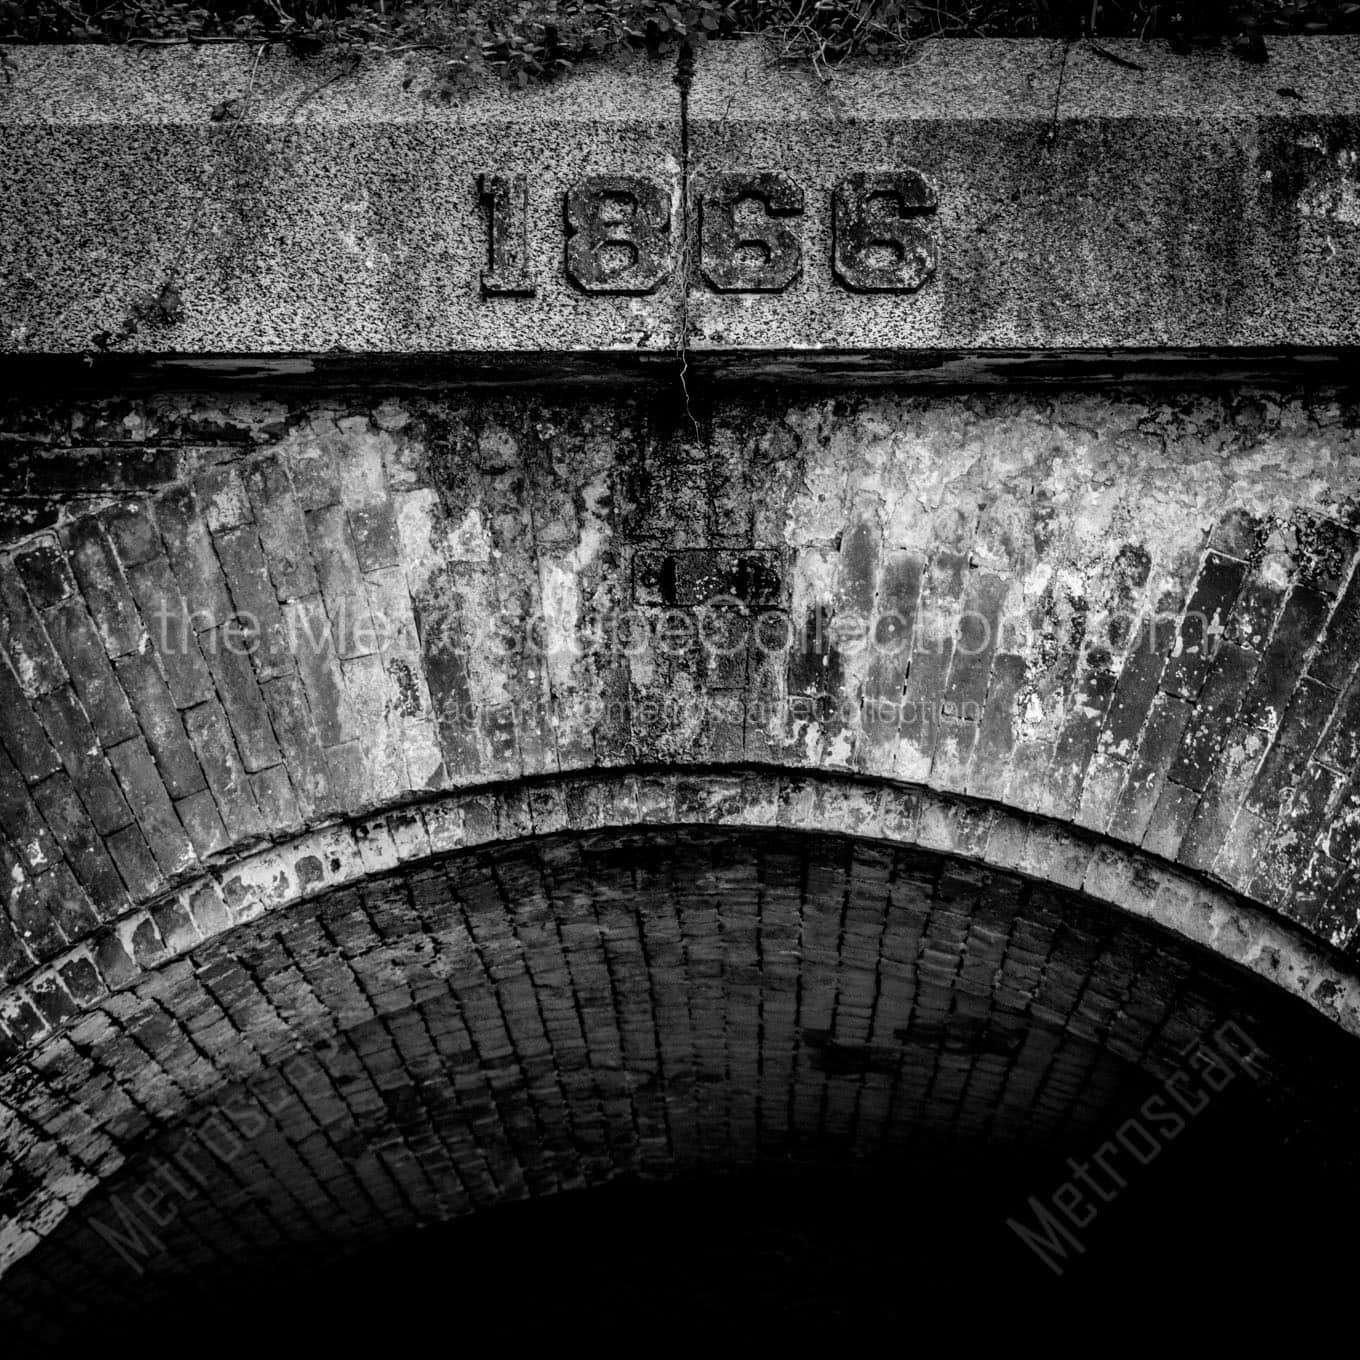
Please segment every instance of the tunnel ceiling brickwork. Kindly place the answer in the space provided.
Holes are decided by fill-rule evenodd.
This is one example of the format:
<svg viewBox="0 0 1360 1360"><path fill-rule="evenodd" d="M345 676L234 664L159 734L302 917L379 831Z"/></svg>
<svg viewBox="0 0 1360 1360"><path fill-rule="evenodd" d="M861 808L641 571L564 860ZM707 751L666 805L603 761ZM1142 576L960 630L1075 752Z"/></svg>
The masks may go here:
<svg viewBox="0 0 1360 1360"><path fill-rule="evenodd" d="M46 1340L117 1313L135 1268L141 1305L163 1319L192 1313L195 1290L312 1250L336 1252L405 1227L616 1178L751 1166L889 1164L991 1146L1012 1153L1088 1144L1169 1072L1200 1070L1191 1053L1230 1019L1255 1076L1305 1098L1344 1036L1270 987L1146 924L1100 909L1074 892L923 850L780 829L640 827L490 845L316 896L280 918L265 917L156 972L43 1047L27 1080L10 1073L5 1098L24 1111L34 1136L13 1154L18 1178L50 1182L54 1156L99 1189L15 1268L1 1317L22 1330L27 1309Z"/></svg>

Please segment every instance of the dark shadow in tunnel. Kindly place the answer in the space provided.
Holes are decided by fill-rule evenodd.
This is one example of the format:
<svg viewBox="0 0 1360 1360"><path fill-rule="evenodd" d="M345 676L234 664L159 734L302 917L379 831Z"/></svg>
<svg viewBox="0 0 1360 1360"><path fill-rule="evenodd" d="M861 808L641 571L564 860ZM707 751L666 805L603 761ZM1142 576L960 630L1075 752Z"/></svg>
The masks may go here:
<svg viewBox="0 0 1360 1360"><path fill-rule="evenodd" d="M1272 1295L1347 1287L1351 1258L1313 1225L1353 1215L1358 1093L1354 1038L1245 970L1071 892L919 850L778 830L670 829L559 836L477 850L325 895L214 941L190 968L151 976L140 1002L187 1014L205 976L279 978L301 964L327 1005L287 1028L342 1091L358 1086L358 1053L386 1055L384 1083L362 1122L338 1099L323 1130L306 1100L274 1104L278 1119L173 1212L158 1254L122 1260L106 1231L117 1203L133 1203L184 1130L241 1095L230 1087L129 1147L129 1164L0 1283L6 1357L87 1354L267 1356L541 1344L850 1346L945 1313L978 1331L1023 1317L1045 1326L1126 1314L1174 1289L1193 1301L1253 1303L1251 1282L1268 1270ZM561 1049L555 1064L457 1040L431 1058L425 1035L449 1035L452 1018L492 1017L518 992L531 1019L541 999L574 1002L587 1034L636 1012L658 1056L619 1066ZM319 1146L325 1132L331 1193L363 1211L355 1168L423 1166L431 1194L396 1216L350 1218L350 1235L245 1236L315 1184L290 1149ZM485 1161L497 1177L450 1222L439 1199ZM343 987L324 988L343 960L382 1008L347 1016ZM287 1183L250 1169L260 1148L296 1175ZM238 1086L269 1092L275 1069L262 1061ZM670 1128L670 1144L639 1132Z"/></svg>
<svg viewBox="0 0 1360 1360"><path fill-rule="evenodd" d="M70 1339L61 1353L184 1355L187 1335L195 1358L418 1353L432 1347L581 1347L626 1350L871 1347L887 1338L965 1330L974 1341L1026 1329L1071 1335L1145 1324L1173 1298L1183 1323L1213 1324L1252 1308L1265 1271L1272 1297L1346 1297L1354 1262L1329 1233L1308 1230L1310 1208L1343 1223L1360 1207L1352 1160L1302 1108L1269 1109L1249 1082L1222 1091L1144 1166L1110 1126L1104 1174L1082 1183L1067 1157L940 1159L912 1167L885 1165L686 1177L660 1183L626 1182L510 1206L467 1220L404 1233L359 1249L338 1261L298 1254L250 1261L238 1289L220 1279L187 1279L179 1297L160 1296L151 1313L131 1287L123 1310L106 1312L95 1333ZM1017 1227L1036 1228L1035 1203L1054 1207L1063 1184L1084 1185L1096 1215L1085 1229L1057 1235L1061 1250L1039 1250ZM1076 1158L1094 1171L1100 1143Z"/></svg>

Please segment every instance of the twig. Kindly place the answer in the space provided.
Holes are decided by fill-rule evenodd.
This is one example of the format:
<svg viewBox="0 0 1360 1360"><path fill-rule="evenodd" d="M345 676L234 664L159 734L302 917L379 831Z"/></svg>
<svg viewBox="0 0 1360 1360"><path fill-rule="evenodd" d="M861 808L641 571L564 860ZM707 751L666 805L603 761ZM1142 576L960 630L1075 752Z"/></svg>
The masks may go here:
<svg viewBox="0 0 1360 1360"><path fill-rule="evenodd" d="M1094 53L1102 58L1119 66L1138 71L1145 71L1146 67L1139 62L1126 58L1106 49L1089 37L1086 41L1086 46Z"/></svg>
<svg viewBox="0 0 1360 1360"><path fill-rule="evenodd" d="M303 94L291 110L288 116L290 121L296 119L300 111L323 91L341 80L351 77L357 73L363 61L362 54L357 53L352 56L352 63L348 69L336 72Z"/></svg>
<svg viewBox="0 0 1360 1360"><path fill-rule="evenodd" d="M247 90L242 101L240 113L238 117L238 125L245 120L255 88L257 71L260 62L269 45L267 41L261 43L255 55L250 72ZM238 128L233 128L233 136L238 129Z"/></svg>
<svg viewBox="0 0 1360 1360"><path fill-rule="evenodd" d="M1045 140L1051 141L1056 134L1056 128L1067 63L1071 44L1065 41L1063 45L1062 59L1054 99L1049 129Z"/></svg>
<svg viewBox="0 0 1360 1360"><path fill-rule="evenodd" d="M259 39L231 36L198 36L179 38L129 38L126 45L144 47L162 47L186 45L217 44L233 44L247 46L253 45ZM265 40L267 45L270 40Z"/></svg>

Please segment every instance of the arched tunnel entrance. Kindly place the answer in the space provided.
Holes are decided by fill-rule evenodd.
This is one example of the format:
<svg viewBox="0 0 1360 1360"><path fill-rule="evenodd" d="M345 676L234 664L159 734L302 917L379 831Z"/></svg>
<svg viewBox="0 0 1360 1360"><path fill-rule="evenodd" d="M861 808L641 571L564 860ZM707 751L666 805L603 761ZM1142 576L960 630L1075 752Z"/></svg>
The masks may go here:
<svg viewBox="0 0 1360 1360"><path fill-rule="evenodd" d="M486 1304L464 1330L502 1341L609 1316L627 1340L641 1327L768 1336L777 1315L797 1339L905 1316L904 1278L967 1311L977 1296L1079 1311L1153 1290L1168 1275L1227 1290L1269 1258L1281 1287L1322 1288L1347 1262L1299 1222L1299 1203L1324 1204L1342 1222L1353 1193L1360 908L1359 425L1339 398L1006 391L946 396L894 392L809 400L712 394L690 414L637 395L308 395L97 397L77 409L141 481L109 489L105 453L33 443L27 477L72 476L80 491L22 498L0 565L0 866L9 887L0 935L0 1310L13 1353L66 1354L99 1335L172 1348L181 1334L261 1347L260 1318L289 1317L299 1345L374 1328L378 1345L456 1278ZM51 413L18 408L12 426L45 429Z"/></svg>
<svg viewBox="0 0 1360 1360"><path fill-rule="evenodd" d="M397 1350L492 1341L851 1343L886 1319L901 1339L1084 1312L1107 1333L1153 1298L1327 1300L1348 1297L1360 1109L1360 214L1360 45L1347 36L1111 49L1088 39L919 44L909 59L796 69L759 41L623 52L521 90L472 80L415 40L352 64L282 40L0 50L0 1109L0 1350L10 1355ZM571 27L618 7L565 5Z"/></svg>
<svg viewBox="0 0 1360 1360"><path fill-rule="evenodd" d="M89 1109L122 1156L90 1179L79 1202L54 1206L47 1235L11 1268L1 1309L9 1335L60 1351L92 1336L145 1338L146 1318L203 1329L227 1351L421 1335L411 1300L456 1278L482 1305L467 1335L505 1341L546 1338L583 1318L605 1339L645 1324L673 1335L865 1337L899 1315L902 1274L957 1305L979 1287L1034 1308L1076 1278L1063 1306L1096 1306L1104 1287L1134 1290L1191 1257L1201 1286L1245 1268L1290 1218L1269 1194L1243 1193L1243 1179L1315 1176L1336 1197L1335 1162L1358 1127L1351 1035L1297 996L1182 932L1157 909L1144 918L1076 887L1000 865L995 830L981 853L946 852L872 827L836 831L830 804L914 797L886 786L772 780L787 815L723 826L706 819L729 805L697 775L677 784L668 819L631 823L606 811L630 776L492 791L485 838L288 899L201 942L38 1051L33 1068L58 1087L98 1076L106 1101ZM69 1128L31 1078L6 1094L58 1143ZM555 830L513 832L514 812L549 793L567 810ZM1280 977L1296 966L1288 936L1263 946ZM1317 1253L1300 1241L1290 1267L1317 1279ZM952 815L987 821L990 810L956 803Z"/></svg>

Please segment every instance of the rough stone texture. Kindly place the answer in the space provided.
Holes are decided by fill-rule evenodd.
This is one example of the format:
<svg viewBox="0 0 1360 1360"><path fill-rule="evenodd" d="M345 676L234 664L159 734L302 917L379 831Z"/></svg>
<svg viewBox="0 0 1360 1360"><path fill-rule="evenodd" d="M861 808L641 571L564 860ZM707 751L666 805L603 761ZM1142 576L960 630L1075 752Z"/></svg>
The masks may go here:
<svg viewBox="0 0 1360 1360"><path fill-rule="evenodd" d="M1225 51L1180 55L1158 46L1115 45L1143 71L1117 66L1082 46L1037 42L926 42L904 67L839 70L832 82L774 64L761 45L715 44L699 56L686 102L670 62L639 63L584 72L540 91L486 91L452 104L426 98L428 75L414 54L352 71L242 46L135 51L91 47L14 49L0 91L0 351L33 354L111 350L172 355L608 351L790 349L871 351L1354 346L1360 343L1359 39L1273 39L1269 63L1255 66ZM860 261L832 262L832 190L848 177L906 173L924 173L938 206L911 220L927 242L905 245L914 292L868 291L895 269L893 250L862 233ZM567 246L566 190L586 175L617 188L638 176L657 187L639 263L622 237L598 251ZM157 472L135 461L102 465L111 484L135 486ZM740 171L786 215L767 220L731 177ZM632 294L598 292L601 261ZM578 225L595 221L598 197L570 209ZM512 221L519 203L528 204L523 243ZM487 201L505 229L489 234ZM212 118L231 99L242 116ZM789 236L802 240L801 272Z"/></svg>
<svg viewBox="0 0 1360 1360"><path fill-rule="evenodd" d="M6 1093L25 1119L3 1131L13 1232L49 1237L11 1272L0 1308L10 1346L32 1338L59 1354L65 1329L106 1323L134 1279L142 1318L190 1319L203 1280L248 1299L253 1271L524 1198L697 1169L896 1163L1027 1149L1089 1153L1156 1080L1199 1070L1188 1053L1232 1021L1261 1093L1322 1116L1329 1107L1318 1088L1341 1072L1340 1033L1209 954L1185 950L1142 923L1097 910L1077 893L931 852L768 828L648 828L485 845L415 870L382 872L404 830L394 821L364 883L319 893L279 920L266 917L149 974L46 1044ZM711 786L667 790L677 814ZM790 786L790 807L820 794L810 781ZM637 783L634 798L655 808L659 790ZM554 820L551 798L536 807L544 827Z"/></svg>
<svg viewBox="0 0 1360 1360"><path fill-rule="evenodd" d="M648 176L679 213L680 129L673 67L661 62L613 66L548 89L509 93L497 87L460 103L424 97L429 75L411 60L367 63L357 76L349 63L305 63L246 45L163 51L93 47L12 49L0 89L0 351L77 352L100 347L183 353L667 348L676 344L674 279L651 297L584 295L563 272L563 194L584 175ZM490 265L488 225L478 187L482 172L528 175L528 260L536 295L482 297L482 272ZM214 109L231 98L242 101L243 117L213 120ZM122 338L147 298L167 304Z"/></svg>
<svg viewBox="0 0 1360 1360"><path fill-rule="evenodd" d="M692 287L688 304L692 348L947 349L1356 344L1360 319L1360 44L1356 39L1272 40L1270 62L1253 66L1224 49L1185 56L1153 44L1109 44L1144 70L1120 68L1081 44L945 41L919 45L919 57L904 68L838 70L830 81L774 63L762 45L714 44L699 56L689 97L690 175L699 184L707 173L782 170L805 191L805 214L780 223L802 231L803 275L779 294L723 294ZM837 286L831 273L832 186L856 172L920 170L938 194L937 210L911 219L932 237L939 259L932 278L915 292L859 292Z"/></svg>

